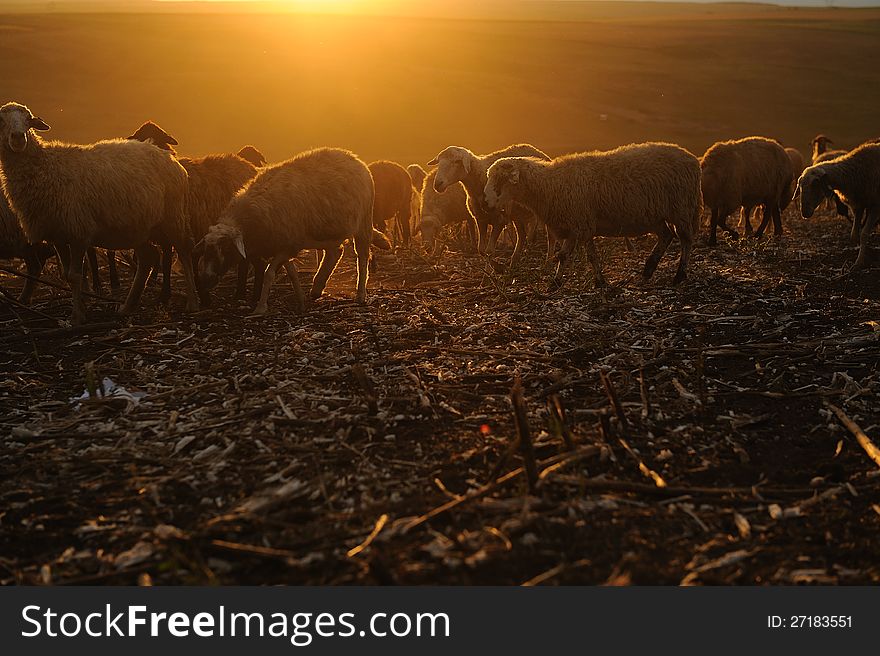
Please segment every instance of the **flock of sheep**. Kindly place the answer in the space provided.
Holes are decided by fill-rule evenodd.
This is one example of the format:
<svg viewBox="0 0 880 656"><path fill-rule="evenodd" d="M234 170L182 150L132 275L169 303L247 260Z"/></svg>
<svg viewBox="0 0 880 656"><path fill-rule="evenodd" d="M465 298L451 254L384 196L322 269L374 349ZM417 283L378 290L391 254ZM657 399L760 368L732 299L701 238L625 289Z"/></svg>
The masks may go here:
<svg viewBox="0 0 880 656"><path fill-rule="evenodd" d="M822 201L834 202L838 212L852 219L852 240L860 245L856 266L864 267L869 238L880 214L880 144L869 141L850 152L827 150L831 140L820 134L813 142L812 165L805 168L801 154L769 138L755 137L713 144L700 159L677 145L662 143L633 144L614 149L550 157L533 146L520 143L481 157L458 145L446 148L429 162L430 170L381 160L368 166L349 151L322 147L270 166L252 145L236 153L194 158L176 156L176 139L150 121L129 137L82 146L43 140L37 133L50 127L22 104L8 103L0 107L0 257L24 258L28 274L19 302L28 303L46 258L57 252L73 297L73 323L85 321L83 262L89 258L92 288L100 286L95 248L107 249L112 285L117 285L114 250L134 250L137 271L121 312L135 312L149 277L162 270L162 301L170 299L172 258L175 250L185 279L187 312L209 303L209 292L233 265L239 269L237 294L243 297L249 270L254 271L254 314L266 314L269 293L277 272L284 266L296 291L297 310L302 311L306 301L293 260L303 249L317 249L321 259L308 296L319 298L350 240L357 258L357 302L365 303L371 246L391 250L393 239L407 245L415 235L436 255L442 229L453 224L467 227L479 253L492 253L503 228L512 227L513 263L518 261L529 233L546 226L548 257L557 263L553 284L561 284L564 267L577 246L584 246L598 286L605 284L593 237L634 237L650 233L658 237L642 273L649 279L675 236L682 250L674 284L684 281L704 206L711 212L709 244L714 246L718 227L739 236L725 221L739 209L748 235L752 211L761 206L763 219L755 234L760 237L772 218L775 235L782 232L781 213L799 195L802 215L809 218Z"/></svg>

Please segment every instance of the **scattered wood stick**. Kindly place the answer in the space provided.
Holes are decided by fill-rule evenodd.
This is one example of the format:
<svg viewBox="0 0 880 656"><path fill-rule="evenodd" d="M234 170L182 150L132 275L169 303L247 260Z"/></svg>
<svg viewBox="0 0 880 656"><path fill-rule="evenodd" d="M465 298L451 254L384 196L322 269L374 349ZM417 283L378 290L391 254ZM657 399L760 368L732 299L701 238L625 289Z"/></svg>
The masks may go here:
<svg viewBox="0 0 880 656"><path fill-rule="evenodd" d="M529 493L533 493L538 480L538 473L528 421L528 414L523 395L523 390L520 376L516 375L510 394L510 398L513 409L519 447L527 475Z"/></svg>
<svg viewBox="0 0 880 656"><path fill-rule="evenodd" d="M871 440L858 424L857 424L840 408L826 401L825 406L834 413L843 424L856 438L859 444L863 449L871 460L880 467L880 450Z"/></svg>
<svg viewBox="0 0 880 656"><path fill-rule="evenodd" d="M605 388L606 393L610 402L621 425L624 428L628 427L628 423L623 409L618 398L614 387L609 375L604 371L600 371L600 378Z"/></svg>
<svg viewBox="0 0 880 656"><path fill-rule="evenodd" d="M648 467L631 448L625 439L621 437L618 441L632 458L637 462L640 472L645 476L653 480L656 486L662 488L667 486L665 480L656 472Z"/></svg>
<svg viewBox="0 0 880 656"><path fill-rule="evenodd" d="M483 498L517 478L525 472L524 468L520 467L511 471L492 482L468 494L457 497L433 509L422 515L411 520L403 526L402 531L404 533L425 523L438 516L469 502ZM555 469L562 463L567 464L583 458L599 454L601 450L599 446L591 445L579 449L573 453L559 454L540 462L542 467L547 467L538 475L539 480L545 478L550 474L548 470Z"/></svg>
<svg viewBox="0 0 880 656"><path fill-rule="evenodd" d="M547 401L547 405L549 413L551 428L560 435L568 451L573 451L575 447L574 441L570 430L567 424L565 411L558 396L554 394Z"/></svg>
<svg viewBox="0 0 880 656"><path fill-rule="evenodd" d="M41 284L68 292L70 291L69 286L57 283L38 276L33 276L27 273L4 266L0 266L0 271L8 273L16 276L33 280ZM81 294L109 303L118 303L119 301L113 298L105 297L83 289Z"/></svg>
<svg viewBox="0 0 880 656"><path fill-rule="evenodd" d="M372 531L361 544L351 549L347 552L347 556L351 558L364 551L374 540L379 534L388 521L389 517L387 514L382 514L377 521Z"/></svg>

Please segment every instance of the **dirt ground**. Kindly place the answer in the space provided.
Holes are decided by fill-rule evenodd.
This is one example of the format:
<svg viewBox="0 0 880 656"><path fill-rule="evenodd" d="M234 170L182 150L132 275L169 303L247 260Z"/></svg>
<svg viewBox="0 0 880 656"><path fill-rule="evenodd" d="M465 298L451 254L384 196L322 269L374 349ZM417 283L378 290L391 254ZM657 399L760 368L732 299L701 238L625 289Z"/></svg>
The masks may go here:
<svg viewBox="0 0 880 656"><path fill-rule="evenodd" d="M105 584L762 584L879 582L880 471L825 403L833 404L880 442L880 279L877 268L849 274L855 255L845 223L829 216L809 221L788 215L785 237L699 245L686 284L669 287L678 253L674 246L648 285L637 276L653 239L636 240L634 254L610 239L601 244L609 289L594 290L585 261L576 261L561 290L548 293L543 244L534 245L524 265L507 272L502 254L491 262L453 249L434 262L413 250L379 258L366 307L353 304L353 258L345 257L326 294L303 316L293 315L290 286L280 277L266 318L248 318L246 306L232 301L232 277L218 290L214 307L187 317L177 296L168 310L156 305L157 289L147 290L143 311L131 319L118 318L111 303L93 300L87 332L63 327L70 308L68 293L41 285L31 311L0 301L0 440L0 583ZM510 392L519 375L538 477L529 492L528 458L521 458ZM92 381L106 377L130 393L74 403ZM3 272L0 285L15 294L22 280ZM309 254L300 269L304 279L315 266ZM58 281L53 263L44 277Z"/></svg>

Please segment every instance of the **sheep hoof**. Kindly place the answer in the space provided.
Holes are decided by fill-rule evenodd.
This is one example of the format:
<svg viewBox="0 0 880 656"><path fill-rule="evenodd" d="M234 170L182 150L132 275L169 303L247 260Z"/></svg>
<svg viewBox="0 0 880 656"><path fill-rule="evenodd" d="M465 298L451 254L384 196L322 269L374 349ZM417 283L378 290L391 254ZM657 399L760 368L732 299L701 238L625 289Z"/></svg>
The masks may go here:
<svg viewBox="0 0 880 656"><path fill-rule="evenodd" d="M597 289L607 288L609 286L608 285L607 281L603 278L597 278L594 284ZM643 279L647 282L647 278Z"/></svg>
<svg viewBox="0 0 880 656"><path fill-rule="evenodd" d="M190 300L192 301L187 301L185 308L185 313L197 313L200 309L199 302L194 300Z"/></svg>
<svg viewBox="0 0 880 656"><path fill-rule="evenodd" d="M683 282L686 278L686 276L684 275L676 275L673 280L672 283L673 286L677 286Z"/></svg>
<svg viewBox="0 0 880 656"><path fill-rule="evenodd" d="M261 317L265 316L268 312L267 306L257 306L248 316L248 318L254 318Z"/></svg>

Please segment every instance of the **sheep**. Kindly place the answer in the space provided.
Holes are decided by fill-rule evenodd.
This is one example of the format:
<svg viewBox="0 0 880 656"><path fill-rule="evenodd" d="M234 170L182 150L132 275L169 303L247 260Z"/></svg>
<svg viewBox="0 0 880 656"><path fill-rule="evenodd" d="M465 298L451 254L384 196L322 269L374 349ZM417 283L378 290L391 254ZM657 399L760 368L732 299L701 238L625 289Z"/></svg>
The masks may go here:
<svg viewBox="0 0 880 656"><path fill-rule="evenodd" d="M407 165L406 169L412 181L412 185L415 190L421 191L423 187L425 178L427 177L428 173L425 169L418 164L413 164Z"/></svg>
<svg viewBox="0 0 880 656"><path fill-rule="evenodd" d="M632 237L652 233L659 237L645 264L643 275L646 280L651 277L674 236L681 242L681 256L673 284L683 282L702 213L700 190L700 165L696 157L679 146L665 143L643 143L624 146L610 151L595 151L562 156L551 161L519 157L498 159L489 169L484 192L486 205L493 208L515 201L531 209L546 225L554 238L564 240L556 258L558 264L553 285L560 286L565 264L579 240L584 240L597 287L606 286L593 238L597 236Z"/></svg>
<svg viewBox="0 0 880 656"><path fill-rule="evenodd" d="M848 151L839 149L835 150L828 150L828 145L834 145L833 141L823 134L819 134L811 141L811 160L813 164L834 159L846 153Z"/></svg>
<svg viewBox="0 0 880 656"><path fill-rule="evenodd" d="M86 316L81 292L82 266L86 249L92 246L115 249L135 248L139 267L121 312L129 315L138 306L150 268L156 263L156 252L150 240L171 241L180 251L187 285L187 311L197 311L198 302L190 256L192 246L188 231L186 208L187 173L168 152L134 140L110 140L88 145L76 145L44 140L35 133L51 128L22 104L8 103L0 107L0 162L3 188L12 208L18 216L26 237L31 243L48 242L63 245L59 249L73 297L72 322L81 324Z"/></svg>
<svg viewBox="0 0 880 656"><path fill-rule="evenodd" d="M781 145L776 141L762 137L751 137L743 139L716 143L707 150L701 159L703 203L711 210L710 245L717 244L716 232L719 225L734 238L738 238L737 232L726 225L726 219L732 212L741 207L747 224L750 211L758 205L764 205L764 219L755 234L760 238L772 216L776 236L782 234L781 212L791 197L788 193L793 175L790 159Z"/></svg>
<svg viewBox="0 0 880 656"><path fill-rule="evenodd" d="M238 155L228 154L216 154L198 158L177 156L177 160L188 173L187 204L189 210L191 234L196 242L203 238L239 189L257 173L257 168L251 163ZM142 140L174 153L172 146L178 144L177 140L153 122L149 121L128 138ZM171 295L170 282L171 278L172 252L169 244L163 244L163 255L162 262L163 280L160 301L167 302ZM239 283L235 298L243 298L248 266L248 262L243 262L239 274ZM252 263L255 271L254 302L262 280L262 267L257 263ZM259 152L250 145L240 150L251 156ZM200 289L201 303L208 305L211 299ZM193 267L197 268L198 249L194 253ZM243 269L245 281L241 281Z"/></svg>
<svg viewBox="0 0 880 656"><path fill-rule="evenodd" d="M468 200L467 193L463 185L458 182L446 188L443 193L438 193L434 187L434 181L437 174L437 169L432 169L427 175L422 184L420 219L415 233L420 233L424 244L431 254L436 254L440 248L438 238L441 231L445 226L467 222L468 227L473 231L472 222L473 218L468 207Z"/></svg>
<svg viewBox="0 0 880 656"><path fill-rule="evenodd" d="M477 250L481 254L493 253L499 236L502 230L509 222L513 223L516 232L514 248L510 264L516 263L520 257L531 211L516 205L509 208L489 207L486 203L483 193L486 184L488 168L497 160L508 157L534 157L547 161L551 159L544 153L530 144L517 144L483 156L478 156L466 148L450 145L427 164L438 167L433 187L440 194L457 182L461 182L467 192L469 212L474 216L478 230ZM488 243L486 238L489 225L492 225L492 231Z"/></svg>
<svg viewBox="0 0 880 656"><path fill-rule="evenodd" d="M247 161L257 168L261 168L266 166L267 162L266 158L258 149L251 145L246 145L239 150L236 154L241 158Z"/></svg>
<svg viewBox="0 0 880 656"><path fill-rule="evenodd" d="M859 252L854 266L856 270L864 267L869 249L868 242L880 215L880 144L866 144L832 161L822 162L808 167L799 178L796 189L800 197L801 211L804 218L810 218L822 200L832 193L839 197L853 209L854 218L851 239L859 242Z"/></svg>
<svg viewBox="0 0 880 656"><path fill-rule="evenodd" d="M402 234L402 241L404 245L409 245L411 238L411 204L413 192L412 180L407 170L397 163L386 160L371 162L368 167L373 178L375 190L375 199L373 209L373 225L383 233L387 233L387 222L396 218L397 224Z"/></svg>
<svg viewBox="0 0 880 656"><path fill-rule="evenodd" d="M342 256L344 241L353 237L357 263L357 302L365 303L371 241L384 248L392 247L386 237L373 227L374 188L371 174L366 165L351 152L332 148L321 148L301 153L290 160L264 168L236 195L224 211L218 223L211 227L203 242L204 256L200 262L200 280L206 290L216 285L219 275L239 253L243 257L269 259L255 316L267 313L268 296L278 268L282 265L286 267L296 294L296 312L304 311L305 300L295 266L288 261L304 249L315 248L325 251L320 266L313 279L309 297L313 300L320 297L329 278Z"/></svg>
<svg viewBox="0 0 880 656"><path fill-rule="evenodd" d="M794 194L794 190L796 182L805 167L805 161L803 155L796 149L788 147L784 149L789 159L792 177L784 197L784 202L780 208L781 212L785 210ZM753 231L750 221L751 212L755 208L743 206L741 216L741 224L745 223L745 234L750 237ZM762 205L762 213L764 213L764 209Z"/></svg>

